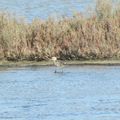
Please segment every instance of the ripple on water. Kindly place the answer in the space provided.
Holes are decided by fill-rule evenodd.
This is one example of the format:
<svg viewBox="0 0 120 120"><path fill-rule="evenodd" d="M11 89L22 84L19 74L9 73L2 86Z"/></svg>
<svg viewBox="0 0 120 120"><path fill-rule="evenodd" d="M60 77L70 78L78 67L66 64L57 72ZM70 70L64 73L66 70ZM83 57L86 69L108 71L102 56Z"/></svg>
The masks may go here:
<svg viewBox="0 0 120 120"><path fill-rule="evenodd" d="M66 15L69 16L75 12L76 11L84 12L87 7L89 6L93 7L94 5L94 1L90 0L75 0L77 1L69 0L39 0L32 1L30 0L17 0L13 1L9 0L3 0L5 1L1 1L0 5L0 9L2 10L6 10L10 12L10 11L15 13L20 16L24 16L30 21L36 17L38 18L39 17L43 19L48 18L49 15L50 17L50 15L54 17L57 16L57 18L62 15Z"/></svg>
<svg viewBox="0 0 120 120"><path fill-rule="evenodd" d="M43 67L31 68L31 67L20 69L8 69L4 71L0 72L0 109L1 107L0 114L0 119L4 119L13 120L11 119L20 120L25 120L31 118L32 120L36 120L40 119L45 120L69 120L67 119L74 120L85 120L89 118L93 120L114 120L119 120L120 116L120 80L119 82L120 74L120 67L114 66L110 67L98 66L100 67L92 66L68 66L64 68L65 74L54 74L54 67Z"/></svg>

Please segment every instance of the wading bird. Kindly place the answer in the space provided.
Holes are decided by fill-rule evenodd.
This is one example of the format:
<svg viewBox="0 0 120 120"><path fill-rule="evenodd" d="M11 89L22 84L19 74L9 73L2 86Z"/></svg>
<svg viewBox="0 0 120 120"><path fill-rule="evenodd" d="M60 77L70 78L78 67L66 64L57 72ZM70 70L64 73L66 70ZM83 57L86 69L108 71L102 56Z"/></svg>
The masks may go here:
<svg viewBox="0 0 120 120"><path fill-rule="evenodd" d="M64 73L63 72L64 63L62 61L58 61L56 57L52 57L53 64L58 68L61 68L63 70L60 72ZM55 73L57 73L57 70L55 68Z"/></svg>

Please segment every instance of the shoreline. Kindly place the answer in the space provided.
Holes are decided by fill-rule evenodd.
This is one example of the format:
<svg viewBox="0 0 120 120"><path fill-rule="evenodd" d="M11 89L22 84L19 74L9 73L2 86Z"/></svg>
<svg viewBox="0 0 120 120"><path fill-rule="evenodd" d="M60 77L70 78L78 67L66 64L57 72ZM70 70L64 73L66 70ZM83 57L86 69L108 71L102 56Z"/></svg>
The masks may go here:
<svg viewBox="0 0 120 120"><path fill-rule="evenodd" d="M19 62L7 61L4 60L0 61L0 67L25 67L40 66L53 66L53 62L51 61L38 61L40 62L34 61L17 61ZM74 60L76 61L62 61L66 63L64 64L69 66L70 65L79 65L84 66L82 65L86 66L84 65L99 66L120 66L120 60L88 60L80 61Z"/></svg>

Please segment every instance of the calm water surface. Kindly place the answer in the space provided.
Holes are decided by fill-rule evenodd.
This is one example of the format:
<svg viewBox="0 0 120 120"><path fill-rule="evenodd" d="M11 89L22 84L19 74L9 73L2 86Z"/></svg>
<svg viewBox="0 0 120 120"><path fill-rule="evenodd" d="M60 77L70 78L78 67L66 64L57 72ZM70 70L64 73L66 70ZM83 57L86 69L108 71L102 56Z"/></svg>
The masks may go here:
<svg viewBox="0 0 120 120"><path fill-rule="evenodd" d="M68 16L72 15L77 12L80 12L84 14L84 15L88 15L91 14L94 9L96 0L0 0L0 11L8 11L14 13L18 16L20 16L25 17L28 21L32 21L34 18L38 18L45 19L49 17L50 16L59 18L62 15ZM120 0L112 0L115 8L117 8L115 7L120 4L117 3L120 2Z"/></svg>
<svg viewBox="0 0 120 120"><path fill-rule="evenodd" d="M93 6L94 0L1 0L0 3L0 10L7 10L7 11L15 13L20 16L25 16L28 20L32 20L33 18L38 17L43 19L49 17L47 16L52 16L69 15L74 14L74 12L78 11L82 12L86 10L87 9L91 8Z"/></svg>
<svg viewBox="0 0 120 120"><path fill-rule="evenodd" d="M0 69L0 120L119 120L120 118L120 67L116 66L111 66L107 67L101 66L65 66L63 74L58 73L56 74L53 72L55 68L53 67L36 67L16 68L12 68Z"/></svg>

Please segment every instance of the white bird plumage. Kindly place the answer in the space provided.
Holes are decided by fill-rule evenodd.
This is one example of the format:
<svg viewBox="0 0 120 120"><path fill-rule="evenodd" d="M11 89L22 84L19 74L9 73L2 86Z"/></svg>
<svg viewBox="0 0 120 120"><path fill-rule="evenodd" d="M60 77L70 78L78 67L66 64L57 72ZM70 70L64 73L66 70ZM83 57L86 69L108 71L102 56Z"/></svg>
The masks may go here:
<svg viewBox="0 0 120 120"><path fill-rule="evenodd" d="M52 57L53 64L57 67L62 68L62 73L63 71L64 63L62 61L58 61L56 57ZM55 69L55 74L57 72Z"/></svg>

